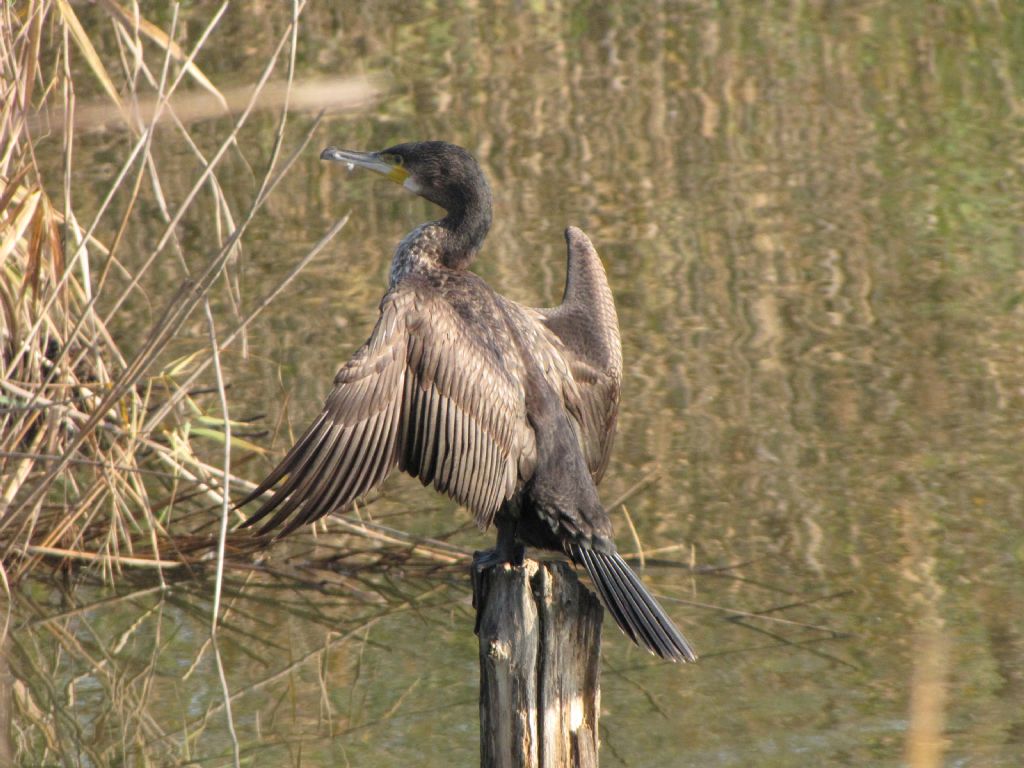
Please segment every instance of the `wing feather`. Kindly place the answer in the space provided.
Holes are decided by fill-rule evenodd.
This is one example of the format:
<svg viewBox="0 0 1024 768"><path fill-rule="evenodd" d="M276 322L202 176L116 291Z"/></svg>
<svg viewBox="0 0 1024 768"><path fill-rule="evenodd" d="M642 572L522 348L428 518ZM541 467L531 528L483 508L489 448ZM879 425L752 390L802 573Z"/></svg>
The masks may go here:
<svg viewBox="0 0 1024 768"><path fill-rule="evenodd" d="M504 368L510 361L499 359L491 346L481 343L470 318L455 311L444 298L408 279L382 299L380 317L368 341L338 373L320 415L255 490L239 502L239 507L276 488L245 524L261 522L260 534L283 525L281 536L332 511L340 511L381 482L396 466L471 508L480 527L488 526L499 506L516 491L519 480L518 469L523 451L533 444L525 414L525 396L519 378Z"/></svg>
<svg viewBox="0 0 1024 768"><path fill-rule="evenodd" d="M567 248L567 278L562 304L554 308L537 310L542 321L561 343L563 357L568 366L572 386L564 388L566 408L578 424L580 440L594 481L599 482L608 464L616 428L622 372L622 356L617 316L606 274L596 251L584 232L571 226L565 233Z"/></svg>

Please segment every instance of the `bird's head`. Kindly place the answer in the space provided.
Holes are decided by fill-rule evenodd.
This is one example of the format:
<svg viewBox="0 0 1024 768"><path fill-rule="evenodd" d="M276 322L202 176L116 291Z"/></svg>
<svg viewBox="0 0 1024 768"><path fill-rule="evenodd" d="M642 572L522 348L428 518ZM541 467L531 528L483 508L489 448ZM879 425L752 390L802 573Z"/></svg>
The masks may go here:
<svg viewBox="0 0 1024 768"><path fill-rule="evenodd" d="M361 167L383 175L416 194L444 208L449 214L460 216L470 208L480 206L490 209L490 191L480 166L470 153L458 146L442 141L426 141L399 144L377 152L361 152L329 147L321 152L321 159Z"/></svg>

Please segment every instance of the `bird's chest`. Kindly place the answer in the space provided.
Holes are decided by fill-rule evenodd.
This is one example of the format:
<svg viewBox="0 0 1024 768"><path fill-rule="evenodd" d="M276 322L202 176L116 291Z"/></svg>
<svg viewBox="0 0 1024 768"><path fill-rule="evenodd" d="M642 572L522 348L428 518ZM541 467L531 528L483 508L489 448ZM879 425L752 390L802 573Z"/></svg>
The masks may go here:
<svg viewBox="0 0 1024 768"><path fill-rule="evenodd" d="M389 283L392 288L411 275L436 273L441 268L441 234L435 226L428 225L415 229L400 242L393 256L389 278Z"/></svg>

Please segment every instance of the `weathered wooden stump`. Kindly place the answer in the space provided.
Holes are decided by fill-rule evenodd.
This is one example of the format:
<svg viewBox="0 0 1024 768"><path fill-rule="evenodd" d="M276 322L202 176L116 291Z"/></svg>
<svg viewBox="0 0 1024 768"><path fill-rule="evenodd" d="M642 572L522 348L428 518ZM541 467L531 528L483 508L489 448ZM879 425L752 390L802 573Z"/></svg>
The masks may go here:
<svg viewBox="0 0 1024 768"><path fill-rule="evenodd" d="M585 588L567 563L526 561L523 566L499 565L481 574L481 598L478 613L481 680L480 696L481 766L485 768L595 768L598 764L598 741L600 644L603 610L595 595Z"/></svg>

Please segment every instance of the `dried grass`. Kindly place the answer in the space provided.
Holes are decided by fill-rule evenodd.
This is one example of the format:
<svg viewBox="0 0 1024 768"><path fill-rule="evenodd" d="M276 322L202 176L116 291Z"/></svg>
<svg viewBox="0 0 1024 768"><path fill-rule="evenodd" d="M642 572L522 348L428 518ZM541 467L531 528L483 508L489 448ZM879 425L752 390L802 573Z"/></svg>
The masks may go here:
<svg viewBox="0 0 1024 768"><path fill-rule="evenodd" d="M244 303L231 272L248 227L307 144L320 119L313 119L303 140L285 152L284 129L297 89L301 107L308 107L308 91L323 94L324 81L294 87L295 32L303 5L296 2L292 19L254 87L222 93L194 61L227 8L222 4L188 52L174 41L178 10L166 31L140 17L138 8L104 0L99 4L116 35L122 56L103 58L71 4L63 0L32 0L0 8L0 62L4 75L0 97L0 281L0 564L5 580L16 580L43 562L99 566L108 580L126 567L164 568L204 562L219 542L218 568L223 568L230 511L227 488L247 485L230 472L231 449L261 450L233 432L219 356L230 345L244 339L245 328L346 223L339 220L267 297ZM131 149L88 226L78 211L70 174L79 129L101 124L131 132ZM221 161L237 147L238 132L255 110L271 108L281 114L276 139L254 196L245 211L231 210L218 175ZM129 354L110 332L111 324L134 301L154 262L170 253L180 261L184 277L160 299L166 307L144 334L144 342ZM201 172L174 211L167 202L160 165L151 150L156 131L172 131L193 152ZM154 191L163 219L163 231L146 253L120 258L137 225L137 203L143 186ZM177 240L178 225L188 216L215 217L222 236L198 270ZM168 347L200 306L206 316L209 345L170 361ZM233 119L213 154L204 154L190 133L190 121L215 114ZM334 108L357 108L373 98L373 85L361 80L331 84ZM209 306L210 290L223 285L236 309L235 327L217 329ZM63 179L48 178L35 149L40 141L60 139L64 156ZM224 466L214 467L200 458L190 442L196 435L224 443ZM193 394L213 366L217 399L212 408ZM78 77L99 85L103 102L78 105L75 94L89 90ZM221 523L219 536L209 532L215 520ZM85 62L73 75L72 59ZM43 40L53 49L41 58ZM103 243L97 232L115 233Z"/></svg>

